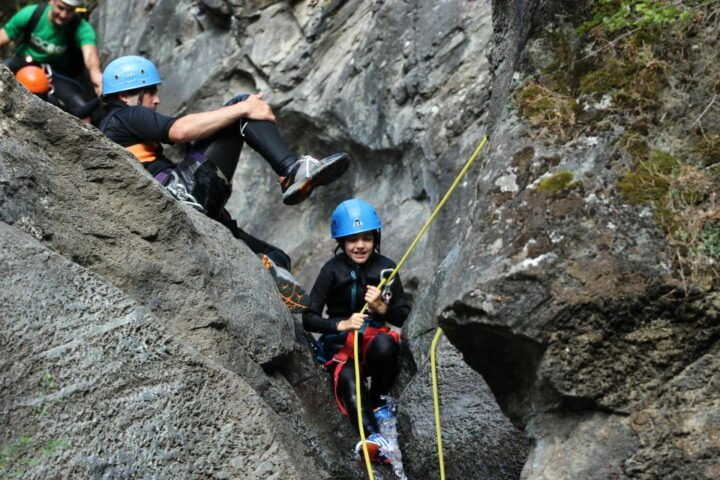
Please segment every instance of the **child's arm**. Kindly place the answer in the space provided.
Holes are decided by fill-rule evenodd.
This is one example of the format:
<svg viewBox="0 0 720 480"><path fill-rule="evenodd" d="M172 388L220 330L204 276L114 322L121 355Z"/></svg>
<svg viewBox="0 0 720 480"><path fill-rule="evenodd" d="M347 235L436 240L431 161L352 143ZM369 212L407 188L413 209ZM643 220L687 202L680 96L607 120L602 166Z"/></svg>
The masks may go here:
<svg viewBox="0 0 720 480"><path fill-rule="evenodd" d="M303 314L303 326L305 330L318 333L337 333L339 321L346 320L341 318L324 318L322 314L325 307L327 295L331 288L333 283L332 275L328 269L323 267L320 272L310 293L310 300L308 309Z"/></svg>

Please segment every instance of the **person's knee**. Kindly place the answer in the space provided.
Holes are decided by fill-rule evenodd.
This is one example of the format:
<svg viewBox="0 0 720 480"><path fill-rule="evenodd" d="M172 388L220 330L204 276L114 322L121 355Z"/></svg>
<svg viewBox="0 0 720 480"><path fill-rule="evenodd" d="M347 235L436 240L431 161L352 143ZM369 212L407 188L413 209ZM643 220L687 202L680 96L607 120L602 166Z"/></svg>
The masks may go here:
<svg viewBox="0 0 720 480"><path fill-rule="evenodd" d="M225 107L226 106L232 105L238 103L247 99L250 95L246 93L240 93L231 98L230 100L225 103Z"/></svg>
<svg viewBox="0 0 720 480"><path fill-rule="evenodd" d="M373 340L371 346L371 353L373 357L379 357L383 360L391 360L397 358L399 351L399 346L392 336L384 333L379 333Z"/></svg>

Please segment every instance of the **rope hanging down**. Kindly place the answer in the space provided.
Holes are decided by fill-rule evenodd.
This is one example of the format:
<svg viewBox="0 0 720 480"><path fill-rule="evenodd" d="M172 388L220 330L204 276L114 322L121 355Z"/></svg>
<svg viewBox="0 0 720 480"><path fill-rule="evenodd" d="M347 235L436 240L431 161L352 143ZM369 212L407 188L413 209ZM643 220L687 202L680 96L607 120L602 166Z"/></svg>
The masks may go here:
<svg viewBox="0 0 720 480"><path fill-rule="evenodd" d="M433 399L435 422L440 474L441 480L445 480L444 458L442 444L442 433L440 419L439 399L438 388L436 364L436 352L438 342L443 333L442 328L438 328L431 344L430 358L431 362L431 374Z"/></svg>
<svg viewBox="0 0 720 480"><path fill-rule="evenodd" d="M387 278L383 278L377 288L381 290L389 282L393 280L421 239L437 216L439 212L457 187L482 150L489 139L485 136L473 153L429 218L425 223L393 271ZM360 433L363 453L369 479L374 480L362 419L362 404L360 382L360 375L358 351L358 330L353 333L353 354L355 374L356 400L358 426ZM361 310L360 314L365 314L370 306L367 302ZM444 469L441 453L441 475L444 480ZM437 424L439 429L439 421Z"/></svg>

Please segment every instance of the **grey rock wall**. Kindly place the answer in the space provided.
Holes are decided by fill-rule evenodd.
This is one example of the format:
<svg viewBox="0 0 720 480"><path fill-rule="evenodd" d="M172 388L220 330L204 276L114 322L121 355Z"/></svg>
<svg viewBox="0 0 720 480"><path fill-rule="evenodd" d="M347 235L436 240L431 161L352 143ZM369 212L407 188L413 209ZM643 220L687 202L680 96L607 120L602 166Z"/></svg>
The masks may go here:
<svg viewBox="0 0 720 480"><path fill-rule="evenodd" d="M3 478L256 478L279 479L331 478L317 467L297 435L243 379L207 358L169 332L163 322L101 278L40 244L36 239L0 221L0 336L2 380L0 415L3 429L0 474Z"/></svg>

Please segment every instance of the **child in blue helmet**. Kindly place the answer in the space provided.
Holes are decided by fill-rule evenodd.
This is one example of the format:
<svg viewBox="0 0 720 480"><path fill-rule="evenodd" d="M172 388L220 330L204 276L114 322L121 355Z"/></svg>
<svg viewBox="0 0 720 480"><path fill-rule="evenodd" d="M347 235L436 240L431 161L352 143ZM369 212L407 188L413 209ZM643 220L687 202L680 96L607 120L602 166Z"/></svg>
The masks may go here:
<svg viewBox="0 0 720 480"><path fill-rule="evenodd" d="M373 207L365 201L356 198L342 202L334 211L331 221L331 236L338 241L336 255L323 266L312 289L308 309L303 315L303 325L306 330L322 334L318 341L318 358L328 369L332 376L336 403L343 414L349 417L357 429L355 384L352 336L348 332L359 331L360 343L358 347L363 378L371 377L371 388L361 384L363 424L372 461L379 463L388 461L381 451L387 444L378 427L378 421L394 415L386 403L386 398L398 374L399 334L388 327L386 323L401 327L409 314L411 307L404 293L400 277L396 276L390 286L380 291L377 287L383 276L388 274L396 265L392 260L380 254L381 222ZM366 316L359 313L365 303L369 303L370 309ZM360 454L361 445L359 441L356 450ZM325 309L327 316L322 316Z"/></svg>

